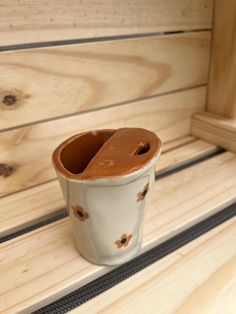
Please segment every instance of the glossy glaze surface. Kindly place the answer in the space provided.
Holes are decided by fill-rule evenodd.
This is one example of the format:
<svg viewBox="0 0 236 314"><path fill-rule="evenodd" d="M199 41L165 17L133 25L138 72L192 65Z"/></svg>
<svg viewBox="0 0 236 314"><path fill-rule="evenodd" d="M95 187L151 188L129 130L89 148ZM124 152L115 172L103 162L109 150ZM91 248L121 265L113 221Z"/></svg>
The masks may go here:
<svg viewBox="0 0 236 314"><path fill-rule="evenodd" d="M159 152L161 143L156 134L147 130L140 128L123 128L116 130L96 130L77 135L63 142L53 153L53 162L65 176L82 180L85 179L93 179L120 176L133 172L142 167Z"/></svg>

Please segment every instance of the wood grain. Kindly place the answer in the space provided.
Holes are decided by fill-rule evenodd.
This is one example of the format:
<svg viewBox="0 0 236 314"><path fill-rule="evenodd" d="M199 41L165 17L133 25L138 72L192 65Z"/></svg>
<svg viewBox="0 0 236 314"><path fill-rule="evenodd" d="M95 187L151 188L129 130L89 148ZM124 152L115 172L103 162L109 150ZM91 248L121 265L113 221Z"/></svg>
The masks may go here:
<svg viewBox="0 0 236 314"><path fill-rule="evenodd" d="M0 60L1 83L0 88L0 130L11 128L21 125L71 114L143 98L150 96L204 84L207 82L208 63L210 32L185 33L172 35L82 44L38 49L32 49L1 53Z"/></svg>
<svg viewBox="0 0 236 314"><path fill-rule="evenodd" d="M211 58L211 67L209 83L208 111L217 114L236 119L236 0L229 0L225 2L219 0L215 0L214 27Z"/></svg>
<svg viewBox="0 0 236 314"><path fill-rule="evenodd" d="M157 32L182 30L205 29L211 27L213 0L197 0L193 3L186 0L168 0L164 1L160 0L148 0L144 1L140 0L124 1L109 0L91 1L75 1L71 0L63 1L48 0L35 2L24 0L16 1L18 0L5 1L1 0L0 21L0 29L1 35L0 42L0 46L40 42L99 37L149 33Z"/></svg>
<svg viewBox="0 0 236 314"><path fill-rule="evenodd" d="M128 313L155 313L166 314L174 313L178 314L191 313L196 314L235 313L236 307L236 302L235 298L236 290L236 218L233 218L174 252L165 258L148 267L102 294L79 307L69 312L70 314L81 313L99 313L103 314Z"/></svg>
<svg viewBox="0 0 236 314"><path fill-rule="evenodd" d="M173 150L169 151L166 151L169 153L164 154L163 158L161 158L157 166L157 171L159 174L181 165L187 162L191 162L191 161L209 154L215 152L218 148L214 145L204 141L200 140L196 140L188 144L183 146L177 147Z"/></svg>
<svg viewBox="0 0 236 314"><path fill-rule="evenodd" d="M16 193L10 195L2 198L0 198L0 237L10 234L23 229L29 226L40 222L59 213L65 212L65 204L59 186L58 181L53 180L53 181ZM193 137L188 136L169 142L163 144L162 155L157 167L158 173L160 173L168 169L175 167L184 162L192 160L195 158L203 156L208 153L212 152L216 149L215 145L210 144L193 138Z"/></svg>
<svg viewBox="0 0 236 314"><path fill-rule="evenodd" d="M192 134L205 140L215 144L231 151L236 152L236 119L231 119L216 115L205 112L205 113L198 114L193 117L192 124L191 129L192 127Z"/></svg>
<svg viewBox="0 0 236 314"><path fill-rule="evenodd" d="M3 313L14 313L25 310L29 312L62 296L110 270L109 268L94 265L81 258L74 247L68 219L64 219L31 232L0 245L0 275L1 279L0 294L0 307ZM154 186L153 197L145 218L143 251L150 248L193 225L197 222L209 216L235 201L236 191L236 154L226 152L192 167L158 181ZM235 241L226 241L229 249L231 245L235 248ZM216 259L220 259L226 254L221 254ZM207 269L212 265L206 262Z"/></svg>
<svg viewBox="0 0 236 314"><path fill-rule="evenodd" d="M158 133L163 142L175 139L189 134L190 128L191 116L195 113L204 110L206 87L202 87L167 95L148 99L114 107L72 116L65 118L32 125L0 133L0 163L7 164L13 168L13 172L8 177L0 176L0 197L50 180L55 179L55 172L51 163L51 155L55 147L62 141L74 134L87 130L105 128L117 128L126 126L133 127L144 127Z"/></svg>
<svg viewBox="0 0 236 314"><path fill-rule="evenodd" d="M175 150L176 148L186 146L184 145L189 144L196 141L196 138L190 135L187 135L174 140L172 140L165 142L162 143L162 154L165 153L166 153L172 150Z"/></svg>

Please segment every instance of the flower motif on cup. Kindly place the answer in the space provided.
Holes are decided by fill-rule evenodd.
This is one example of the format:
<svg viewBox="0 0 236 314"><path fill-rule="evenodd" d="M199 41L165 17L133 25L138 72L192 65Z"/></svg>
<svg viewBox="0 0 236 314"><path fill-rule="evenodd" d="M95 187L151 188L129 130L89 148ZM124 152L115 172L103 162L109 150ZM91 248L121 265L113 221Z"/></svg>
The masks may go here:
<svg viewBox="0 0 236 314"><path fill-rule="evenodd" d="M145 197L147 193L149 188L149 184L146 184L143 189L143 191L139 192L137 195L137 202L140 201L142 201Z"/></svg>
<svg viewBox="0 0 236 314"><path fill-rule="evenodd" d="M120 239L115 241L115 243L117 247L118 248L127 247L132 237L132 235L123 234Z"/></svg>
<svg viewBox="0 0 236 314"><path fill-rule="evenodd" d="M79 218L80 221L84 221L89 218L89 213L82 208L81 206L77 205L73 206L71 206L71 208L73 211L74 215L78 218Z"/></svg>

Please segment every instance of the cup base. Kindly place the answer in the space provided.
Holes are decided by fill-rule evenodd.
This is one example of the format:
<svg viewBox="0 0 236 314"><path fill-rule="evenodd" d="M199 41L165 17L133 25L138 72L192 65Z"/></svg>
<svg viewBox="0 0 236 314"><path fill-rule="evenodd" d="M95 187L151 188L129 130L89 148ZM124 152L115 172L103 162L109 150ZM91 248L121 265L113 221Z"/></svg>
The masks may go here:
<svg viewBox="0 0 236 314"><path fill-rule="evenodd" d="M140 242L138 242L132 249L119 256L98 256L95 258L90 257L85 255L78 250L78 247L77 249L80 254L88 261L96 265L107 266L117 266L122 264L130 260L136 256L140 250L141 248L142 243Z"/></svg>

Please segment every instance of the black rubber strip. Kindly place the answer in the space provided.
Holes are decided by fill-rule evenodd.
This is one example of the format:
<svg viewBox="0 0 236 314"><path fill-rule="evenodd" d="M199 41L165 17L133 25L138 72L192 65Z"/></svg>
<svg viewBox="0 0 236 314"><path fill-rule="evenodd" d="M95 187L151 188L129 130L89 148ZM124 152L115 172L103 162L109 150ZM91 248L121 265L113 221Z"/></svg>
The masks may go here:
<svg viewBox="0 0 236 314"><path fill-rule="evenodd" d="M108 273L89 283L73 292L50 304L34 312L36 314L44 314L48 313L53 314L60 314L65 313L75 308L98 295L107 290L150 265L197 238L212 229L223 223L236 215L236 202L234 204L217 213L175 236L128 262L120 266Z"/></svg>
<svg viewBox="0 0 236 314"><path fill-rule="evenodd" d="M37 223L10 234L2 237L0 237L0 243L7 241L24 234L57 221L68 216L65 208L62 208L58 213L49 218ZM161 179L165 177L178 172L192 166L204 161L208 159L223 153L226 151L222 148L217 148L216 150L196 159L193 160L189 162L188 161L180 165L175 167L156 175L154 179Z"/></svg>

